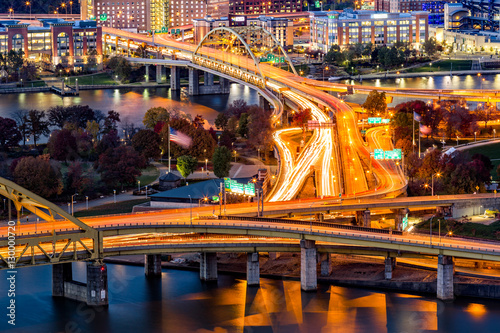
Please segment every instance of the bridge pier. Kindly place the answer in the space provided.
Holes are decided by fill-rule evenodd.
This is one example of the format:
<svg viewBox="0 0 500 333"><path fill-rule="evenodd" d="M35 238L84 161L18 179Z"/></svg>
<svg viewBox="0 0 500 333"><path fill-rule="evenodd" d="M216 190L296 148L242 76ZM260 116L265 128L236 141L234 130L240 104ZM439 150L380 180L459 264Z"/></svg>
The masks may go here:
<svg viewBox="0 0 500 333"><path fill-rule="evenodd" d="M145 271L145 275L148 277L152 277L161 276L161 255L157 254L153 254L155 255L146 255L144 256L145 262L144 267Z"/></svg>
<svg viewBox="0 0 500 333"><path fill-rule="evenodd" d="M200 263L200 278L201 280L208 281L217 280L218 276L217 271L217 253L211 253L203 252L202 254L201 252Z"/></svg>
<svg viewBox="0 0 500 333"><path fill-rule="evenodd" d="M189 86L188 93L190 96L195 95L199 95L199 71L196 69L189 68Z"/></svg>
<svg viewBox="0 0 500 333"><path fill-rule="evenodd" d="M437 279L437 298L445 301L454 299L454 287L453 283L454 267L453 257L441 255L438 256Z"/></svg>
<svg viewBox="0 0 500 333"><path fill-rule="evenodd" d="M371 227L371 214L370 210L366 210L362 211L356 211L356 216L357 224L364 227Z"/></svg>
<svg viewBox="0 0 500 333"><path fill-rule="evenodd" d="M105 264L94 262L96 263L87 263L87 304L94 306L106 306L109 304L108 295L107 270L107 265Z"/></svg>
<svg viewBox="0 0 500 333"><path fill-rule="evenodd" d="M263 96L259 95L259 106L265 110L268 111L270 110L270 104Z"/></svg>
<svg viewBox="0 0 500 333"><path fill-rule="evenodd" d="M214 74L208 72L204 72L204 85L207 86L213 86L214 84Z"/></svg>
<svg viewBox="0 0 500 333"><path fill-rule="evenodd" d="M396 258L392 257L387 257L385 260L385 276L384 276L386 280L391 280L392 278L393 270L395 269L396 265Z"/></svg>
<svg viewBox="0 0 500 333"><path fill-rule="evenodd" d="M320 256L319 261L320 259L320 275L323 277L330 276L332 269L331 258L331 254L329 253L321 253Z"/></svg>
<svg viewBox="0 0 500 333"><path fill-rule="evenodd" d="M301 252L301 289L305 291L311 291L317 289L317 259L316 252L315 241L311 240L300 240Z"/></svg>
<svg viewBox="0 0 500 333"><path fill-rule="evenodd" d="M107 270L106 264L103 264L99 262L91 262L87 264L87 284L72 280L72 268L71 263L55 264L52 268L53 275L52 288L52 293L54 297L64 297L83 302L91 306L106 306L109 304L108 295Z"/></svg>
<svg viewBox="0 0 500 333"><path fill-rule="evenodd" d="M260 283L260 270L259 255L258 251L253 253L247 253L247 285L250 286L258 286Z"/></svg>
<svg viewBox="0 0 500 333"><path fill-rule="evenodd" d="M395 223L395 229L399 231L402 231L402 225L403 219L405 216L407 212L407 209L394 209L396 210L391 210L393 211L395 215L394 219Z"/></svg>
<svg viewBox="0 0 500 333"><path fill-rule="evenodd" d="M56 264L52 265L52 296L59 297L65 297L64 290L64 286L65 282L72 282L72 263L63 263L61 264Z"/></svg>
<svg viewBox="0 0 500 333"><path fill-rule="evenodd" d="M156 65L156 81L157 83L161 83L163 80L163 70L164 66L160 65Z"/></svg>
<svg viewBox="0 0 500 333"><path fill-rule="evenodd" d="M170 87L172 91L179 90L180 88L180 68L176 66L171 66L170 69Z"/></svg>
<svg viewBox="0 0 500 333"><path fill-rule="evenodd" d="M145 82L148 83L149 81L149 65L145 65Z"/></svg>
<svg viewBox="0 0 500 333"><path fill-rule="evenodd" d="M228 79L221 77L219 77L220 91L221 94L229 94L230 90L230 82Z"/></svg>

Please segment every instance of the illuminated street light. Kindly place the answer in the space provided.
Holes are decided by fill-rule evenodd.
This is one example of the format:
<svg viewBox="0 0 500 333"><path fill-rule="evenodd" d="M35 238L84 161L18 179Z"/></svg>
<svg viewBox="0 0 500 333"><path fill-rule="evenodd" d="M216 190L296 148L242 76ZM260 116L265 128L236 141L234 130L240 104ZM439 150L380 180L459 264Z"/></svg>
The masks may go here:
<svg viewBox="0 0 500 333"><path fill-rule="evenodd" d="M442 175L438 172L439 173L432 174L431 179L432 186L431 187L431 196L434 196L434 176L439 177Z"/></svg>

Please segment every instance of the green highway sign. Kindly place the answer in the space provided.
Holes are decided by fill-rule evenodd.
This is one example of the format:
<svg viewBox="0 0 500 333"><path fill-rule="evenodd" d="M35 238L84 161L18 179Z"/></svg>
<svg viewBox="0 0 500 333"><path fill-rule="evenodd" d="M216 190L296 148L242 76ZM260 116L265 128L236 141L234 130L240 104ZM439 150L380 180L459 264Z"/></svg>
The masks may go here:
<svg viewBox="0 0 500 333"><path fill-rule="evenodd" d="M321 4L320 5L320 1L315 1L315 6L316 8L320 8Z"/></svg>
<svg viewBox="0 0 500 333"><path fill-rule="evenodd" d="M105 21L107 21L108 15L107 17L107 13L102 13L104 14L100 14L99 19L104 22Z"/></svg>
<svg viewBox="0 0 500 333"><path fill-rule="evenodd" d="M405 230L408 226L408 214L406 214L404 218L403 216L402 222L402 226L401 224L402 231L406 231Z"/></svg>
<svg viewBox="0 0 500 333"><path fill-rule="evenodd" d="M365 135L366 134L366 130L361 130L361 134Z"/></svg>
<svg viewBox="0 0 500 333"><path fill-rule="evenodd" d="M401 159L401 155L402 155L401 149L395 149L391 151L385 151L385 159L392 160L397 160Z"/></svg>
<svg viewBox="0 0 500 333"><path fill-rule="evenodd" d="M374 152L374 159L379 160L385 159L384 158L384 150L382 149L375 149Z"/></svg>
<svg viewBox="0 0 500 333"><path fill-rule="evenodd" d="M212 201L215 202L219 202L219 196L212 196Z"/></svg>
<svg viewBox="0 0 500 333"><path fill-rule="evenodd" d="M248 195L249 196L254 196L256 195L255 184L253 183L247 183L247 184L236 182L238 181L228 178L224 178L224 186L225 190L232 193Z"/></svg>
<svg viewBox="0 0 500 333"><path fill-rule="evenodd" d="M380 117L369 117L368 120L368 124L378 124L382 123L382 118Z"/></svg>
<svg viewBox="0 0 500 333"><path fill-rule="evenodd" d="M381 122L383 124L388 124L390 121L390 119L382 119Z"/></svg>

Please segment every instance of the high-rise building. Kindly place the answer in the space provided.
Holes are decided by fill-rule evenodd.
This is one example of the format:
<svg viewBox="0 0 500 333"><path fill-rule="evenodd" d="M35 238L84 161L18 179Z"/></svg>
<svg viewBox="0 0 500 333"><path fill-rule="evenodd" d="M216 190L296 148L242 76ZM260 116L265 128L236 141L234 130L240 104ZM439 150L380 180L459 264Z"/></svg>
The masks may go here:
<svg viewBox="0 0 500 333"><path fill-rule="evenodd" d="M179 27L193 24L191 20L205 17L207 14L207 5L206 0L170 0L170 27Z"/></svg>
<svg viewBox="0 0 500 333"><path fill-rule="evenodd" d="M274 0L270 1L260 0L229 0L229 14L239 15L258 14L265 14L288 13L302 12L302 2L299 0Z"/></svg>
<svg viewBox="0 0 500 333"><path fill-rule="evenodd" d="M216 19L219 18L224 17L228 17L229 13L229 0L207 0L207 16L209 16Z"/></svg>
<svg viewBox="0 0 500 333"><path fill-rule="evenodd" d="M310 12L310 20L311 46L326 53L334 45L338 45L342 47L358 43L365 44L369 43L383 45L391 45L397 42L409 43L417 47L422 44L429 38L428 27L428 12L396 13L388 13L368 11L351 11L341 12Z"/></svg>
<svg viewBox="0 0 500 333"><path fill-rule="evenodd" d="M217 19L209 17L201 19L194 19L193 21L194 35L195 43L199 43L206 34L213 29L219 27L233 27L258 26L263 28L270 32L285 49L293 47L293 21L286 18L278 18L267 16L260 16L256 18L251 18L243 16L235 16L231 15L228 17L224 17ZM246 37L251 39L246 42L252 43L252 39L259 39L263 36L258 36L250 34Z"/></svg>
<svg viewBox="0 0 500 333"><path fill-rule="evenodd" d="M33 26L26 23L22 23L18 20L0 20L0 54L5 54L11 50L18 51L22 50L25 57L33 61L48 61L55 65L61 63L76 68L82 67L87 63L89 56L95 57L96 64L102 62L102 28L97 26L95 21L65 21L61 19L44 19L41 26Z"/></svg>

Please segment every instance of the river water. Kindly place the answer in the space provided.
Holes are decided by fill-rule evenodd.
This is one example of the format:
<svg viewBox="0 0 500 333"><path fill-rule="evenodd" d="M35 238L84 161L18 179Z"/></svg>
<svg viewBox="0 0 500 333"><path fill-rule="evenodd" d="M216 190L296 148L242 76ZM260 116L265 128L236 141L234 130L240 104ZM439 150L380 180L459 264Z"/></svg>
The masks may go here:
<svg viewBox="0 0 500 333"><path fill-rule="evenodd" d="M371 333L386 332L457 332L498 332L500 325L500 302L491 300L469 299L459 299L451 303L444 303L431 297L324 285L320 285L317 292L301 292L299 281L261 279L261 287L247 287L245 280L231 275L221 274L217 283L205 283L200 281L198 272L163 269L161 279L145 279L143 267L108 264L109 307L93 309L81 303L51 296L51 266L46 266L18 269L16 291L16 326L12 329L3 313L0 325L0 331L17 332L194 332L202 333L215 332L239 332L256 333L279 332L321 332L367 332ZM85 282L85 263L73 263L73 279ZM2 287L1 308L5 310L7 298ZM5 282L6 271L0 274Z"/></svg>
<svg viewBox="0 0 500 333"><path fill-rule="evenodd" d="M81 90L79 96L72 96L62 97L49 92L10 94L0 95L0 117L10 117L11 113L19 109L36 109L45 110L53 106L66 105L88 105L93 109L101 110L106 113L110 110L114 110L120 113L122 123L127 122L141 127L144 114L150 108L159 106L176 108L195 117L197 114L201 114L209 123L213 124L218 112L222 111L233 101L237 99L244 99L249 104L258 104L258 95L256 91L244 86L236 84L231 84L229 95L216 95L190 96L188 102L181 102L180 92L173 92L168 88L149 88L119 89L93 90Z"/></svg>

